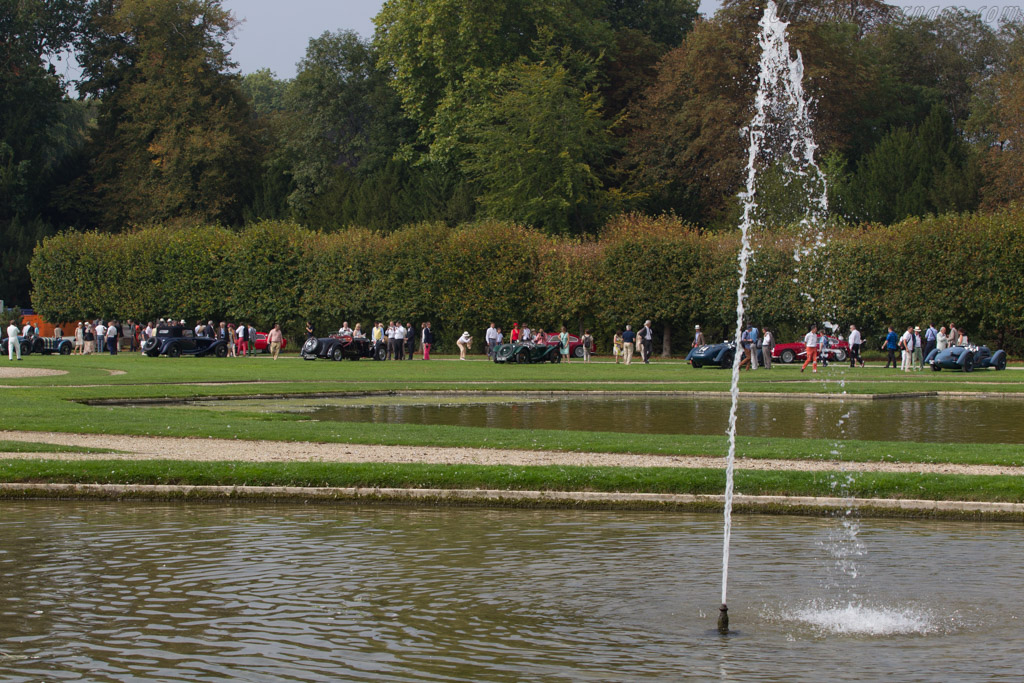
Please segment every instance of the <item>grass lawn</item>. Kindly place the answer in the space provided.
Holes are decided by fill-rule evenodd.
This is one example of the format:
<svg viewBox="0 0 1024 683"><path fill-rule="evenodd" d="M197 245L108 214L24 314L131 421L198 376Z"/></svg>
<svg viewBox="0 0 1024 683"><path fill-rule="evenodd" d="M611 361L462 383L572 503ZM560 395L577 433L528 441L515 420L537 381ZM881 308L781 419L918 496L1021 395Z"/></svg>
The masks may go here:
<svg viewBox="0 0 1024 683"><path fill-rule="evenodd" d="M713 369L694 370L680 360L627 367L610 363L502 366L480 360L460 362L444 358L428 362L305 362L290 354L275 362L266 357L247 359L144 358L132 353L115 357L99 355L88 357L31 356L7 367L68 370L61 376L0 379L6 400L0 427L14 430L438 446L460 446L544 450L724 456L725 436L529 430L401 424L384 425L350 422L314 422L301 415L147 405L85 405L82 401L104 399L198 398L208 396L292 395L317 392L375 392L403 390L537 392L561 391L658 392L727 392L730 373ZM705 492L721 491L721 471L608 468L502 468L429 466L201 463L80 463L8 461L0 469L0 478L9 481L73 480L78 475L90 480L134 482L300 483L342 485L380 485L465 486ZM834 365L814 375L789 365L742 374L741 389L745 392L881 395L939 391L990 395L1024 393L1024 373L985 371L968 374L928 371L906 374L878 368L858 369ZM741 457L1014 465L1024 465L1024 447L1005 444L945 444L844 440L838 457L834 440L742 437L739 449ZM856 495L1021 501L1020 478L935 475L859 474ZM827 473L784 472L739 472L745 494L758 492L827 495L832 489Z"/></svg>

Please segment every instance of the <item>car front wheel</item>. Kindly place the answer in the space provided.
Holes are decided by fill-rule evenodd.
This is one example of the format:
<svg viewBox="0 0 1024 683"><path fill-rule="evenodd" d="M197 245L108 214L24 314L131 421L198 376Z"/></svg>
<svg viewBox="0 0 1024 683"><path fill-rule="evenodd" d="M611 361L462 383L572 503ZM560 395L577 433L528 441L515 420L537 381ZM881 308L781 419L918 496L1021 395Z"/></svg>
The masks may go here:
<svg viewBox="0 0 1024 683"><path fill-rule="evenodd" d="M845 350L841 349L837 349L835 352L835 361L841 363L847 360L847 355Z"/></svg>
<svg viewBox="0 0 1024 683"><path fill-rule="evenodd" d="M216 357L221 358L225 358L228 354L228 350L227 346L222 344L217 347L215 351Z"/></svg>
<svg viewBox="0 0 1024 683"><path fill-rule="evenodd" d="M573 355L576 358L584 358L584 348L582 344L574 348Z"/></svg>
<svg viewBox="0 0 1024 683"><path fill-rule="evenodd" d="M181 348L176 344L170 347L167 351L167 356L174 358L180 357L181 353Z"/></svg>
<svg viewBox="0 0 1024 683"><path fill-rule="evenodd" d="M516 362L520 364L526 364L530 362L529 350L525 349L521 349L516 355Z"/></svg>
<svg viewBox="0 0 1024 683"><path fill-rule="evenodd" d="M790 349L786 349L781 353L780 357L780 361L785 364L791 364L795 362L796 356L794 351Z"/></svg>
<svg viewBox="0 0 1024 683"><path fill-rule="evenodd" d="M331 351L330 356L333 361L341 361L343 356L341 347L337 344Z"/></svg>

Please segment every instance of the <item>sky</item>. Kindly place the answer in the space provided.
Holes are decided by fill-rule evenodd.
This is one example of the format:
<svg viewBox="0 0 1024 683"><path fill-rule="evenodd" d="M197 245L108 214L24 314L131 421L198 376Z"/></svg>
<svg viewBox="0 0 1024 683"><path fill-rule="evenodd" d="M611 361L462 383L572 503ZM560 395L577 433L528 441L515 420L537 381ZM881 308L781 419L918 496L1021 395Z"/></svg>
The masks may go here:
<svg viewBox="0 0 1024 683"><path fill-rule="evenodd" d="M321 35L324 31L353 30L365 38L372 37L374 29L372 20L383 4L383 0L224 0L224 4L242 22L236 30L233 57L244 74L269 67L280 78L292 78L296 72L296 64L304 55L309 39ZM995 16L1008 7L1018 11L1024 0L1011 1L1005 5L995 5L984 0L964 0L960 2L939 2L920 0L889 0L893 4L906 8L920 14L946 7L957 6L983 12L983 17ZM712 14L720 4L720 0L701 0L701 13Z"/></svg>

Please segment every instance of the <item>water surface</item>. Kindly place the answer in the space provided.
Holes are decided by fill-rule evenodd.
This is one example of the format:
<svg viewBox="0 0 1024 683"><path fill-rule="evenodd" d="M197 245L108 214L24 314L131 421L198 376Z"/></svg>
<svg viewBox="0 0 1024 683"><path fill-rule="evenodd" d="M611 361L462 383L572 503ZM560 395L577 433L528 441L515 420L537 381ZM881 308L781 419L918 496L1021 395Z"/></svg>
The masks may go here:
<svg viewBox="0 0 1024 683"><path fill-rule="evenodd" d="M356 422L419 424L518 429L538 429L673 434L725 434L730 406L728 398L663 397L631 396L626 393L621 396L574 396L545 399L526 397L379 396L355 398L243 399L226 401L196 401L191 404L219 410L236 409L307 413L311 419ZM968 443L1024 443L1024 401L1005 399L954 399L932 398L838 401L834 400L758 398L745 394L738 405L738 434L748 436Z"/></svg>
<svg viewBox="0 0 1024 683"><path fill-rule="evenodd" d="M837 525L831 520L759 516L735 518L730 594L732 622L739 634L723 639L714 633L721 557L721 519L716 515L375 507L226 506L39 502L0 502L0 658L0 680L181 681L673 681L684 679L735 681L894 680L898 681L1019 680L1024 656L1021 546L1024 534L1020 526L872 520L862 525L856 575L837 569Z"/></svg>

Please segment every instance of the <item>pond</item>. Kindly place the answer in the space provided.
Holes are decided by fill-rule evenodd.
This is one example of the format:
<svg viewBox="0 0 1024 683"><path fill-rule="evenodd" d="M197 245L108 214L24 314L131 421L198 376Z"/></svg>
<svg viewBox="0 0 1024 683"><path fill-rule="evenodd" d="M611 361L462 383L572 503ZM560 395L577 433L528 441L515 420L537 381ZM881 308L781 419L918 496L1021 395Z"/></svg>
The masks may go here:
<svg viewBox="0 0 1024 683"><path fill-rule="evenodd" d="M0 503L0 680L348 681L701 680L756 681L888 680L893 681L1018 680L1024 658L1021 529L1018 525L866 520L856 534L829 519L757 516L735 518L729 612L737 634L723 638L714 633L721 561L721 520L717 515L605 512L302 506L225 506L25 501Z"/></svg>
<svg viewBox="0 0 1024 683"><path fill-rule="evenodd" d="M190 404L219 410L247 410L306 413L311 419L389 424L400 423L518 429L570 430L667 434L723 434L726 430L730 404L728 398L679 396L624 395L617 397L604 395L572 396L544 399L536 397L423 395L277 399L245 399L221 401L195 401ZM743 395L738 410L738 434L747 436L967 443L1024 443L1024 401L1008 399L965 399L925 398L839 401L802 398L759 398Z"/></svg>

